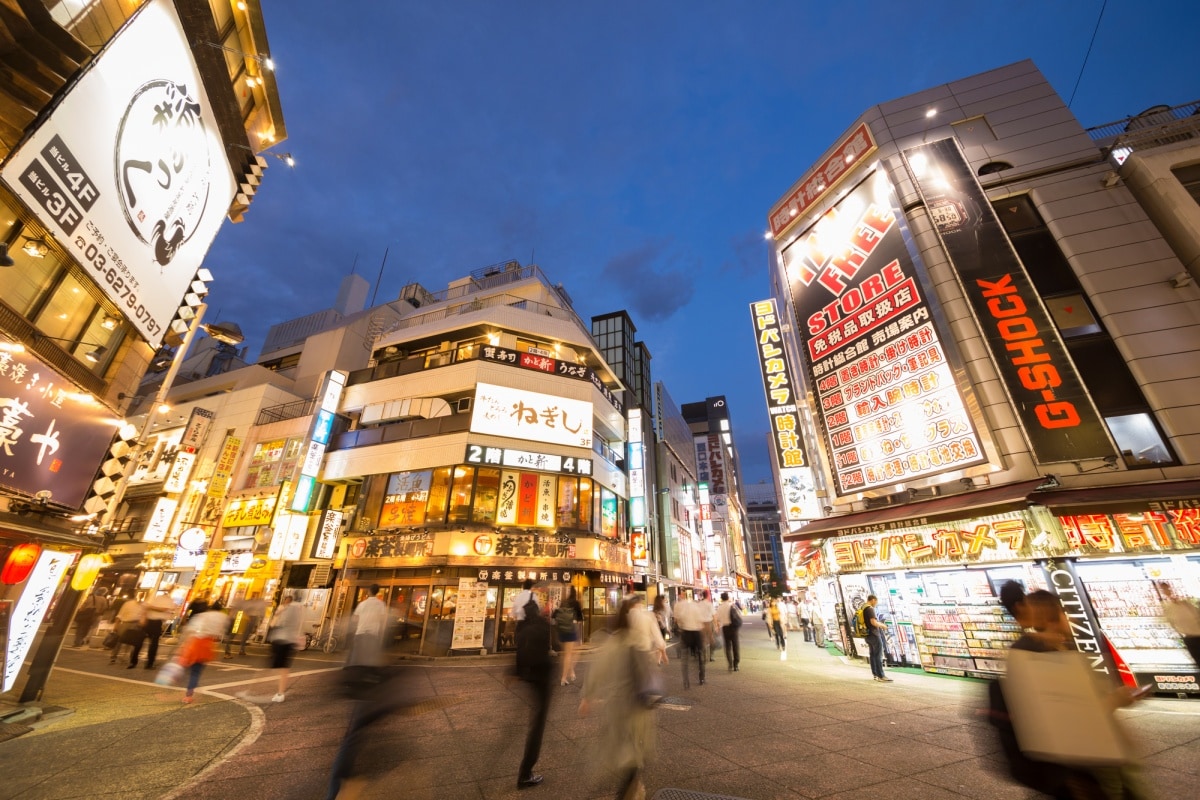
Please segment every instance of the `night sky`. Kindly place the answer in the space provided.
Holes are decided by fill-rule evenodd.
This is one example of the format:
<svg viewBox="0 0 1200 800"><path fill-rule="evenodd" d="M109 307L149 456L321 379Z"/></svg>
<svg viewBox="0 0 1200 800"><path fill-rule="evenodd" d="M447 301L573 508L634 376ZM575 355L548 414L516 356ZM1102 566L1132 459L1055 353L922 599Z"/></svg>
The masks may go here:
<svg viewBox="0 0 1200 800"><path fill-rule="evenodd" d="M872 105L1030 57L1087 126L1107 124L1159 104L1178 105L1200 99L1199 4L1188 0L1109 0L1080 82L1074 90L1104 0L931 3L699 2L575 2L263 0L289 139L272 149L296 157L294 171L274 158L243 224L225 224L205 262L215 275L209 318L239 322L254 359L270 324L329 307L340 278L354 269L374 284L388 249L376 302L392 299L412 280L433 291L479 267L511 259L538 264L552 282L563 282L582 318L626 308L652 355L652 371L679 404L726 394L747 482L768 479L767 418L748 305L768 296L769 250L763 237L768 209L859 116Z"/></svg>

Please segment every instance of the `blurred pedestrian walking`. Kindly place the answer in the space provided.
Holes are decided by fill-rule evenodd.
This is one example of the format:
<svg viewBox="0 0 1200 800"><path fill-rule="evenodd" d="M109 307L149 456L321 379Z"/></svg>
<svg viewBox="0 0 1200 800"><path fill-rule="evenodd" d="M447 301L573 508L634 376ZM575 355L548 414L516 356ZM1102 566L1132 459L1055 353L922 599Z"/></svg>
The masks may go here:
<svg viewBox="0 0 1200 800"><path fill-rule="evenodd" d="M728 668L732 672L739 671L740 655L739 630L742 624L741 612L735 604L731 602L729 592L721 592L721 601L716 610L716 619L721 628Z"/></svg>
<svg viewBox="0 0 1200 800"><path fill-rule="evenodd" d="M238 655L246 656L246 645L249 638L256 631L265 615L266 611L266 600L256 591L232 605L230 613L231 620L236 627L236 636L239 647ZM224 658L232 658L231 649L235 637L232 631L230 636L226 638Z"/></svg>
<svg viewBox="0 0 1200 800"><path fill-rule="evenodd" d="M532 771L538 760L553 691L551 647L551 625L549 619L542 614L532 596L526 603L522 620L516 627L516 676L529 685L533 700L530 719L530 725L518 774L517 788L522 789L537 786L543 782L543 776Z"/></svg>
<svg viewBox="0 0 1200 800"><path fill-rule="evenodd" d="M702 657L708 662L715 661L714 647L717 634L717 627L715 619L715 611L709 590L702 590L697 601L697 607L700 613L703 644Z"/></svg>
<svg viewBox="0 0 1200 800"><path fill-rule="evenodd" d="M352 617L354 631L348 663L375 667L383 665L384 636L388 629L388 607L382 598L384 590L377 584L372 584L369 588L369 596L355 608Z"/></svg>
<svg viewBox="0 0 1200 800"><path fill-rule="evenodd" d="M302 607L295 603L292 594L285 594L272 618L267 634L267 640L271 650L271 668L277 671L278 678L277 690L271 700L276 703L283 702L286 698L289 674L295 651L302 636L301 629L303 618Z"/></svg>
<svg viewBox="0 0 1200 800"><path fill-rule="evenodd" d="M532 598L536 604L533 593L534 583L532 579L527 578L523 583L522 589L514 598L508 613L509 618L519 622L524 619L525 607Z"/></svg>
<svg viewBox="0 0 1200 800"><path fill-rule="evenodd" d="M75 630L74 647L85 647L93 628L108 609L107 588L98 586L78 607L75 618Z"/></svg>
<svg viewBox="0 0 1200 800"><path fill-rule="evenodd" d="M182 630L182 636L176 658L187 671L188 678L183 703L191 703L205 665L213 659L216 644L228 629L228 618L219 602L214 602L210 607L205 600L193 602L189 620Z"/></svg>
<svg viewBox="0 0 1200 800"><path fill-rule="evenodd" d="M601 765L619 776L618 800L643 800L646 791L640 775L654 755L656 726L653 707L642 700L642 667L656 669L635 646L635 635L631 627L632 612L640 599L626 599L619 608L614 633L600 650L596 659L589 665L579 709L584 716L597 706L601 715L601 738L598 750Z"/></svg>
<svg viewBox="0 0 1200 800"><path fill-rule="evenodd" d="M669 661L666 642L658 626L656 617L646 607L645 596L630 583L626 585L625 599L634 601L630 609L629 623L635 647L642 652L650 653L653 661L659 664L665 664Z"/></svg>
<svg viewBox="0 0 1200 800"><path fill-rule="evenodd" d="M653 604L653 613L659 627L660 632L664 641L669 640L672 623L672 616L670 607L665 594L660 593L656 595Z"/></svg>
<svg viewBox="0 0 1200 800"><path fill-rule="evenodd" d="M698 679L701 686L705 684L707 658L705 656L702 630L705 624L702 610L696 601L684 595L675 605L675 621L680 630L682 650L680 654L684 689L690 688L689 660L694 657L698 664Z"/></svg>
<svg viewBox="0 0 1200 800"><path fill-rule="evenodd" d="M579 625L583 620L582 607L578 599L575 587L570 585L567 596L560 604L554 617L557 636L562 648L562 667L560 683L566 685L576 680L575 665L578 657Z"/></svg>
<svg viewBox="0 0 1200 800"><path fill-rule="evenodd" d="M767 609L769 627L773 635L775 645L778 650L786 651L786 635L783 628L782 612L777 600L771 599Z"/></svg>
<svg viewBox="0 0 1200 800"><path fill-rule="evenodd" d="M160 592L152 598L146 604L143 624L144 638L149 641L145 669L154 669L160 642L164 629L165 624L175 617L175 607L170 595L165 592ZM131 658L131 665L136 665L143 641L138 641L134 646Z"/></svg>
<svg viewBox="0 0 1200 800"><path fill-rule="evenodd" d="M131 669L137 666L138 651L145 636L145 631L143 626L145 619L145 605L135 597L130 597L121 604L114 621L115 625L116 640L113 646L109 664L116 663L122 647L128 644L131 648L131 658L127 668Z"/></svg>
<svg viewBox="0 0 1200 800"><path fill-rule="evenodd" d="M1200 668L1200 608L1192 601L1177 595L1168 581L1160 580L1157 584L1163 603L1163 614L1167 621L1180 635L1185 646L1196 665Z"/></svg>

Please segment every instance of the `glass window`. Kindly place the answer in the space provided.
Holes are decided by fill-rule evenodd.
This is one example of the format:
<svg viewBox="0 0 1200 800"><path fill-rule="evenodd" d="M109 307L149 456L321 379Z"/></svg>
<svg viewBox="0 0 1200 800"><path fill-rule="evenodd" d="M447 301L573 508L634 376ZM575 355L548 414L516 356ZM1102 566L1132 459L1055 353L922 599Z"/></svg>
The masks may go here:
<svg viewBox="0 0 1200 800"><path fill-rule="evenodd" d="M1105 336L1069 341L1066 346L1098 410L1106 416L1119 412L1149 409L1145 399L1125 360L1113 341Z"/></svg>
<svg viewBox="0 0 1200 800"><path fill-rule="evenodd" d="M1124 415L1106 417L1105 420L1127 466L1131 468L1177 463L1170 451L1153 418L1149 413L1135 413Z"/></svg>
<svg viewBox="0 0 1200 800"><path fill-rule="evenodd" d="M384 528L418 525L424 523L426 518L425 512L432 472L427 470L393 474L389 476L381 510L379 527Z"/></svg>
<svg viewBox="0 0 1200 800"><path fill-rule="evenodd" d="M1081 293L1074 293L1043 299L1046 307L1062 336L1067 338L1101 333L1102 329L1089 304Z"/></svg>
<svg viewBox="0 0 1200 800"><path fill-rule="evenodd" d="M9 255L16 264L11 268L0 268L0 297L14 310L27 318L54 284L64 262L52 251L40 258L30 256L21 249L19 239L10 244Z"/></svg>
<svg viewBox="0 0 1200 800"><path fill-rule="evenodd" d="M590 531L594 530L593 496L591 479L585 478L579 478L579 522L578 526L580 530L586 531Z"/></svg>
<svg viewBox="0 0 1200 800"><path fill-rule="evenodd" d="M479 523L494 524L496 518L498 495L500 479L500 469L478 468L476 472L475 494L472 509L472 521Z"/></svg>
<svg viewBox="0 0 1200 800"><path fill-rule="evenodd" d="M429 497L426 512L427 521L435 524L445 522L450 492L451 476L453 469L449 467L434 469L429 491Z"/></svg>
<svg viewBox="0 0 1200 800"><path fill-rule="evenodd" d="M558 491L556 521L558 527L573 529L578 527L579 505L580 499L578 478L560 477L558 481Z"/></svg>
<svg viewBox="0 0 1200 800"><path fill-rule="evenodd" d="M450 504L448 521L452 523L469 521L470 507L474 469L469 467L459 466L454 469L454 476L450 496Z"/></svg>
<svg viewBox="0 0 1200 800"><path fill-rule="evenodd" d="M456 349L455 360L460 361L472 359L477 357L481 348L487 341L486 337L478 337L474 339L459 343Z"/></svg>
<svg viewBox="0 0 1200 800"><path fill-rule="evenodd" d="M366 477L363 488L359 496L356 530L369 530L376 520L379 519L381 507L386 488L387 475L373 475Z"/></svg>

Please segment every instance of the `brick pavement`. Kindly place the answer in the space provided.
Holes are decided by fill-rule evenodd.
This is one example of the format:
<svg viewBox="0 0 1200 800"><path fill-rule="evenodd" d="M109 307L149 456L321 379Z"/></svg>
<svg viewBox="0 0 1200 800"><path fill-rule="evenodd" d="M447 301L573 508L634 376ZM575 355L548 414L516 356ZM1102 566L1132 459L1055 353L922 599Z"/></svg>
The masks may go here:
<svg viewBox="0 0 1200 800"><path fill-rule="evenodd" d="M742 671L728 674L719 654L707 685L683 690L676 660L668 668L668 690L688 710L658 711L658 755L645 777L649 795L669 787L757 800L804 798L1017 799L1031 795L1001 779L995 745L975 713L983 690L978 682L892 671L893 684L874 683L862 663L847 663L793 637L784 662L754 619L743 630ZM48 686L45 701L77 710L0 746L0 798L185 798L199 800L320 798L350 707L335 693L336 665L311 656L296 665L297 677L285 703L260 705L235 698L239 689L269 696L268 675L255 660L215 665L205 673L200 702L184 708L175 692L125 678L144 671L110 668L101 654L66 650ZM362 798L599 798L611 796L616 785L592 769L597 739L596 720L577 716L578 687L564 687L555 694L538 771L546 777L542 787L520 792L514 786L528 714L522 685L507 681L505 665L497 658L416 665L418 706L379 724L361 761L368 778ZM1146 778L1158 798L1193 796L1200 769L1200 703L1155 698L1124 714L1145 758Z"/></svg>

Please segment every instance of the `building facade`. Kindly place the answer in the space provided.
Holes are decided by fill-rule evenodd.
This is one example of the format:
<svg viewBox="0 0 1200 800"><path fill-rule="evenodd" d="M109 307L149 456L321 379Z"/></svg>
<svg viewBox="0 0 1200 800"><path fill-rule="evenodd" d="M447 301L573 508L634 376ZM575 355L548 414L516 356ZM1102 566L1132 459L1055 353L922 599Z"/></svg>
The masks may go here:
<svg viewBox="0 0 1200 800"><path fill-rule="evenodd" d="M783 550L781 513L775 485L765 482L746 485L743 490L746 514L746 528L751 568L760 588L769 581L772 573L778 576L788 575L787 564Z"/></svg>
<svg viewBox="0 0 1200 800"><path fill-rule="evenodd" d="M889 655L894 660L958 674L996 675L1016 628L997 605L998 586L1009 579L1058 592L1076 625L1076 642L1099 672L1117 675L1122 664L1163 691L1199 691L1197 670L1162 619L1161 580L1188 596L1200 594L1196 506L1200 506L1200 412L1193 389L1200 381L1199 291L1193 274L1200 209L1187 189L1188 165L1200 159L1194 106L1164 108L1094 131L1086 131L1032 63L1024 61L876 106L864 113L771 210L773 295L787 318L785 345L813 415L804 436L822 472L830 516L786 533L785 540L824 542L809 569L830 635L852 650L847 620L869 592L877 595L890 626Z"/></svg>

